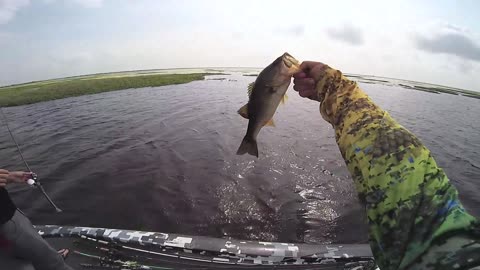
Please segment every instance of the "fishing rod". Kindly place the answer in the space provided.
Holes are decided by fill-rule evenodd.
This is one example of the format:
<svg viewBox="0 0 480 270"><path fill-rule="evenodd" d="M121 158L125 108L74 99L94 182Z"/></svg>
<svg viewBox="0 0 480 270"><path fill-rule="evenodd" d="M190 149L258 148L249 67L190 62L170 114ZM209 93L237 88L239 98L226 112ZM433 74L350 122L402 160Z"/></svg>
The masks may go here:
<svg viewBox="0 0 480 270"><path fill-rule="evenodd" d="M10 135L10 136L15 144L19 154L25 166L30 173L31 178L27 180L27 184L33 187L37 187L45 197L50 204L54 207L56 212L59 213L63 211L52 201L52 200L46 192L43 187L38 178L37 174L33 173L33 172L27 162L23 155L23 154L8 124L8 120L1 107L0 108L0 113L2 114L5 124Z"/></svg>

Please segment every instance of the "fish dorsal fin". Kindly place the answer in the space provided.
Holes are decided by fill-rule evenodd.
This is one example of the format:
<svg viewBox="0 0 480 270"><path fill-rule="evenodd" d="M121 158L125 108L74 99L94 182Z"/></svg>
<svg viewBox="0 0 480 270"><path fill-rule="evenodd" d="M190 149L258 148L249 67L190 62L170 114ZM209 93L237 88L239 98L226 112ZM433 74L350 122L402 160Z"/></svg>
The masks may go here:
<svg viewBox="0 0 480 270"><path fill-rule="evenodd" d="M285 104L288 99L287 93L286 95L285 93L281 100L281 104Z"/></svg>
<svg viewBox="0 0 480 270"><path fill-rule="evenodd" d="M255 82L253 82L249 84L247 88L248 90L248 96L250 97L252 92L254 88Z"/></svg>
<svg viewBox="0 0 480 270"><path fill-rule="evenodd" d="M241 107L238 111L239 114L243 117L247 119L249 119L248 112L248 104L245 104L245 105Z"/></svg>
<svg viewBox="0 0 480 270"><path fill-rule="evenodd" d="M266 122L264 126L268 126L275 127L275 122L274 124L273 118L271 119L270 120Z"/></svg>

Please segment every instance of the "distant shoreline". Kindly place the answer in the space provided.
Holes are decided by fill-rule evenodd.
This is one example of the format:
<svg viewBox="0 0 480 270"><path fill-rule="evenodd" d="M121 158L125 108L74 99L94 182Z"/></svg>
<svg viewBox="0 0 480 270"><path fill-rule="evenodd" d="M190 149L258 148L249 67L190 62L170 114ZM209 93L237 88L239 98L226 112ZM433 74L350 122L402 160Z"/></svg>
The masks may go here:
<svg viewBox="0 0 480 270"><path fill-rule="evenodd" d="M114 76L122 74L129 76L133 74L135 75L142 74L170 74L203 73L218 72L225 71L225 69L231 69L232 71L241 70L256 70L260 71L263 69L260 67L197 67L193 68L175 68L153 69L129 70L118 71L108 72L103 72L87 74L75 75L64 77L60 77L26 82L16 83L4 85L0 85L0 89L9 87L25 85L42 82L51 81L56 81L61 80L83 78L102 76ZM191 71L189 72L173 72L175 71Z"/></svg>
<svg viewBox="0 0 480 270"><path fill-rule="evenodd" d="M0 107L4 107L17 106L70 97L113 91L128 89L169 85L176 84L181 84L204 79L206 75L223 75L227 71L244 73L243 76L257 76L256 72L260 71L260 68L234 67L225 68L184 68L126 71L107 73L101 73L68 77L48 80L31 82L7 86L0 87ZM480 99L480 92L432 84L399 79L367 75L351 74L344 74L348 77L360 83L387 84L392 84L407 89L421 91L438 94L443 93Z"/></svg>
<svg viewBox="0 0 480 270"><path fill-rule="evenodd" d="M349 74L345 74L345 76L353 80L355 80L361 83L366 83L381 84L383 83L392 84L392 83L400 87L407 89L415 90L438 94L442 93L456 95L461 95L467 97L480 99L480 92L445 86L435 84L425 83L415 81L398 79L392 78L375 76L365 75ZM378 80L380 79L387 79L385 80Z"/></svg>
<svg viewBox="0 0 480 270"><path fill-rule="evenodd" d="M176 84L182 84L204 79L206 75L220 75L224 73L203 73L167 74L153 74L147 75L142 73L130 74L122 76L117 76L120 74L101 74L50 80L34 82L4 87L0 87L0 107L7 107L24 105L65 98L127 89L138 88L162 86Z"/></svg>

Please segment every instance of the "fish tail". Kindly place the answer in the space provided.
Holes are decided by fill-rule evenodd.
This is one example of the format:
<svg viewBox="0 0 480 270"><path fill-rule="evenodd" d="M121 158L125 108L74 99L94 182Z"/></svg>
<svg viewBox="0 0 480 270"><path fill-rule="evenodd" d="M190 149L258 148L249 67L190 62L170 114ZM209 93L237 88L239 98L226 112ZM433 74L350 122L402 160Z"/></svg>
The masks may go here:
<svg viewBox="0 0 480 270"><path fill-rule="evenodd" d="M237 151L237 155L242 155L246 153L257 157L258 159L258 149L256 140L245 136L240 146Z"/></svg>

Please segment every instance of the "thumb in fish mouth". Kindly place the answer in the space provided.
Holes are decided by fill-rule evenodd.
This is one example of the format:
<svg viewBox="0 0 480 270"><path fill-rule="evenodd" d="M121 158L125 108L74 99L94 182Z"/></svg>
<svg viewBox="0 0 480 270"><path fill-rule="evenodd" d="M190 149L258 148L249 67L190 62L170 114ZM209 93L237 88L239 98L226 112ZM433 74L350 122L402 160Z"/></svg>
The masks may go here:
<svg viewBox="0 0 480 270"><path fill-rule="evenodd" d="M284 64L288 69L287 73L291 76L292 75L300 71L301 71L300 64L300 62L288 53L286 51L282 56L282 60Z"/></svg>
<svg viewBox="0 0 480 270"><path fill-rule="evenodd" d="M302 71L299 65L291 65L293 66L289 68L289 74L292 75L297 73L301 71Z"/></svg>

